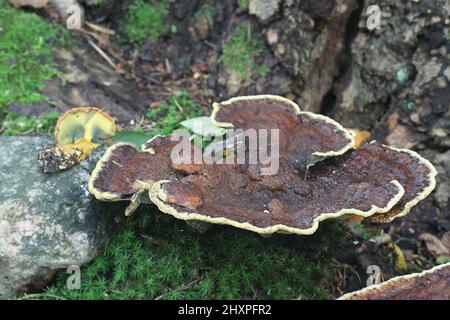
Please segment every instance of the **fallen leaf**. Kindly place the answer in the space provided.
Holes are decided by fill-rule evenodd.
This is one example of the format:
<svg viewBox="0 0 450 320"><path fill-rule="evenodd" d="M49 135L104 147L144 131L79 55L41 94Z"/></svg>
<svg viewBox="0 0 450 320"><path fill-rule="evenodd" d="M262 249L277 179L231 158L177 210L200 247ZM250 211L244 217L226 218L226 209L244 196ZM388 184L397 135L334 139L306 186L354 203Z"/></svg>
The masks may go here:
<svg viewBox="0 0 450 320"><path fill-rule="evenodd" d="M426 245L427 249L434 257L445 256L450 256L450 250L440 239L433 235L428 233L421 233L423 234L419 235L418 239L424 241ZM446 239L450 236L446 236L444 235ZM447 241L449 240L444 240Z"/></svg>
<svg viewBox="0 0 450 320"><path fill-rule="evenodd" d="M220 128L213 124L210 117L202 116L204 117L200 117L188 119L181 122L180 125L191 131L195 134L205 137L214 137L223 136L226 132L225 128Z"/></svg>
<svg viewBox="0 0 450 320"><path fill-rule="evenodd" d="M449 250L449 254L450 252L450 231L448 231L441 237L441 241L445 247Z"/></svg>
<svg viewBox="0 0 450 320"><path fill-rule="evenodd" d="M408 269L408 267L406 259L404 254L400 247L395 244L396 243L391 242L389 246L389 248L393 249L395 253L396 257L396 261L395 264L397 268L403 271L407 271Z"/></svg>
<svg viewBox="0 0 450 320"><path fill-rule="evenodd" d="M387 234L388 233L383 233L383 234L372 237L369 241L375 243L377 246L382 245L388 243L392 241L392 239L391 235Z"/></svg>

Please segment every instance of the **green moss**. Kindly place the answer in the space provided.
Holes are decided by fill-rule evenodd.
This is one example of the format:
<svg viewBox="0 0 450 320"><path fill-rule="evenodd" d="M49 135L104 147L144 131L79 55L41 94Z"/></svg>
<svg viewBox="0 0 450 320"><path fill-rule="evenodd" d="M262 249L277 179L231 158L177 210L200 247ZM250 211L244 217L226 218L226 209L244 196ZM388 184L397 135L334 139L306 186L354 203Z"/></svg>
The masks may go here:
<svg viewBox="0 0 450 320"><path fill-rule="evenodd" d="M441 264L450 263L450 257L446 256L438 256L436 259L436 264Z"/></svg>
<svg viewBox="0 0 450 320"><path fill-rule="evenodd" d="M140 209L132 220L128 220L124 230L109 243L102 254L86 267L82 268L81 290L71 290L66 288L67 273L61 273L56 284L47 289L42 298L89 299L244 299L252 298L263 299L290 299L331 298L329 283L334 275L328 264L342 235L341 227L336 223L324 223L317 235L302 237L291 235L275 235L270 238L265 239L253 233L224 226L216 226L204 234L198 234L187 228L184 222L146 207Z"/></svg>
<svg viewBox="0 0 450 320"><path fill-rule="evenodd" d="M35 14L25 12L11 8L3 2L0 2L0 119L6 116L6 107L13 102L28 104L45 101L49 99L40 92L44 86L44 81L52 78L58 75L58 71L52 60L52 49L56 46L61 45L68 39L68 33L61 28L48 23Z"/></svg>
<svg viewBox="0 0 450 320"><path fill-rule="evenodd" d="M196 14L204 16L207 18L209 25L212 25L214 20L215 10L214 6L208 3L204 4L203 4L197 12Z"/></svg>
<svg viewBox="0 0 450 320"><path fill-rule="evenodd" d="M45 115L44 115L39 118L21 116L17 114L9 113L4 120L1 134L5 136L11 136L15 135L35 133L48 134L52 134L56 126L57 121L59 116L58 112L51 112Z"/></svg>
<svg viewBox="0 0 450 320"><path fill-rule="evenodd" d="M147 118L155 122L156 133L164 135L169 134L175 129L177 128L180 122L186 119L197 117L203 115L203 110L193 101L189 97L188 93L185 92L179 95L171 97L168 103L164 103L159 105L155 108L149 110L147 114Z"/></svg>
<svg viewBox="0 0 450 320"><path fill-rule="evenodd" d="M264 42L261 35L252 35L250 24L248 27L239 27L234 33L231 40L221 46L223 51L220 60L222 62L231 69L236 72L245 79L250 80L252 75L255 74L265 75L268 71L267 66L256 64L254 60L259 55L264 52Z"/></svg>
<svg viewBox="0 0 450 320"><path fill-rule="evenodd" d="M242 10L248 10L249 4L249 0L238 0L239 6Z"/></svg>
<svg viewBox="0 0 450 320"><path fill-rule="evenodd" d="M129 6L129 17L124 29L128 41L139 44L144 42L149 37L156 41L159 37L168 31L168 25L164 22L168 13L168 5L165 0L156 5L149 4L141 0L136 0Z"/></svg>
<svg viewBox="0 0 450 320"><path fill-rule="evenodd" d="M378 226L366 223L367 222L362 221L362 222L353 223L353 224L355 228L361 235L364 241L368 241L375 236L379 235L382 233L382 229Z"/></svg>

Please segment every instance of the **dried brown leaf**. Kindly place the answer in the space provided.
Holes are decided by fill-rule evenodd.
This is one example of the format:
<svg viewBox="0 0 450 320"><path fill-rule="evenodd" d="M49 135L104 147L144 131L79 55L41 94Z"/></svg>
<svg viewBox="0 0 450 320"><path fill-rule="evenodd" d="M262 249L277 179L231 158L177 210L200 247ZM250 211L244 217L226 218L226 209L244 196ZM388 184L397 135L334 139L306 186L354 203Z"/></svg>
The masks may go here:
<svg viewBox="0 0 450 320"><path fill-rule="evenodd" d="M418 238L423 241L425 242L427 249L434 257L443 256L449 256L450 254L449 249L440 239L433 235L428 233L422 233ZM450 238L449 235L445 237Z"/></svg>

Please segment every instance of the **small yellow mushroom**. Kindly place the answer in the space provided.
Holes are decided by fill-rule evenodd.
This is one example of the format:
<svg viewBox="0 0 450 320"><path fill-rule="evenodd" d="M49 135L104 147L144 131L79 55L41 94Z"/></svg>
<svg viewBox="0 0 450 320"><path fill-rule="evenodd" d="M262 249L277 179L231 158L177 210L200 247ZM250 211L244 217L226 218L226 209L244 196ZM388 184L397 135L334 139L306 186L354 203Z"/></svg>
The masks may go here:
<svg viewBox="0 0 450 320"><path fill-rule="evenodd" d="M79 108L73 108L64 113L58 120L55 131L56 147L51 147L44 150L38 155L39 165L40 170L45 173L49 173L67 169L88 158L100 144L115 135L116 129L114 119L98 108L94 107L81 107Z"/></svg>

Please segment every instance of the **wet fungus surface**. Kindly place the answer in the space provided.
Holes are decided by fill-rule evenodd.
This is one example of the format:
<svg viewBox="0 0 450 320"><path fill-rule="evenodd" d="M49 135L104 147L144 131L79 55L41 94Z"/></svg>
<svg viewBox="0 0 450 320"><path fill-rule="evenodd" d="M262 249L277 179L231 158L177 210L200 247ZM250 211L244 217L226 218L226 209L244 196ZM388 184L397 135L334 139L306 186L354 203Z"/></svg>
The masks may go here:
<svg viewBox="0 0 450 320"><path fill-rule="evenodd" d="M157 137L146 143L141 152L126 144L118 144L109 148L94 170L89 185L90 192L99 200L111 201L132 199L132 206L136 194L148 191L148 198L162 211L179 219L231 225L263 234L278 232L301 234L311 234L315 232L320 221L346 214L354 214L377 219L382 222L404 215L419 201L428 195L434 188L436 171L429 162L410 150L396 149L376 143L370 143L357 150L353 149L354 135L332 119L324 116L302 111L292 101L276 96L263 95L235 98L213 105L212 122L217 126L236 129L279 129L279 144L276 149L272 141L268 144L269 152L279 149L278 166L276 172L264 174L264 164L244 163L222 164L218 163L176 164L171 161L171 153L177 142L168 137ZM242 139L247 158L251 152L261 150L251 150ZM192 145L192 150L198 147Z"/></svg>
<svg viewBox="0 0 450 320"><path fill-rule="evenodd" d="M371 286L358 291L349 293L339 298L339 300L450 300L450 262L422 272L393 278L378 285Z"/></svg>
<svg viewBox="0 0 450 320"><path fill-rule="evenodd" d="M88 158L100 144L115 135L116 127L114 119L98 108L94 107L81 107L70 109L58 118L55 131L56 146L47 148L38 154L38 165L40 170L44 173L52 173L67 169L76 165L80 162Z"/></svg>
<svg viewBox="0 0 450 320"><path fill-rule="evenodd" d="M114 119L97 107L80 107L70 109L63 114L58 120L55 131L56 141L58 146L76 143L78 140L83 138L94 143L99 143L109 138L114 135L116 131L116 127Z"/></svg>

